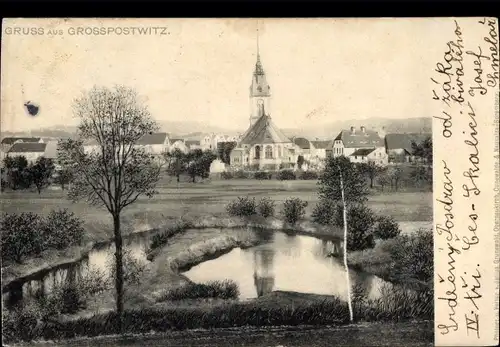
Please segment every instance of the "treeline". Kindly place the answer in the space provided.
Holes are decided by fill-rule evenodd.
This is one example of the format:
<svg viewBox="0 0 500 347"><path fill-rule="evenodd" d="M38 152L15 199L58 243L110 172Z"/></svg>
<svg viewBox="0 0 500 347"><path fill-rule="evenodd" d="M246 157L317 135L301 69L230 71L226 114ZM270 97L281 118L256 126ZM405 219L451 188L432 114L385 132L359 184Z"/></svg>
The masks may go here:
<svg viewBox="0 0 500 347"><path fill-rule="evenodd" d="M44 251L51 249L62 250L69 246L78 244L82 241L84 234L83 221L66 209L60 210L53 210L45 217L30 212L3 214L0 222L1 238L2 260L20 263L26 258L38 255Z"/></svg>
<svg viewBox="0 0 500 347"><path fill-rule="evenodd" d="M204 151L200 149L196 149L189 152L185 153L178 149L174 149L176 150L163 154L166 161L167 173L172 176L176 177L178 183L182 174L188 175L192 182L196 182L196 177L204 178L208 178L210 173L210 164L218 157L212 151L208 150Z"/></svg>
<svg viewBox="0 0 500 347"><path fill-rule="evenodd" d="M25 156L16 156L14 157L8 157L4 158L2 171L1 172L1 186L3 191L7 188L14 190L31 189L34 185L39 193L53 182L59 183L62 177L56 170L53 160L45 157L39 157L35 162L29 163Z"/></svg>

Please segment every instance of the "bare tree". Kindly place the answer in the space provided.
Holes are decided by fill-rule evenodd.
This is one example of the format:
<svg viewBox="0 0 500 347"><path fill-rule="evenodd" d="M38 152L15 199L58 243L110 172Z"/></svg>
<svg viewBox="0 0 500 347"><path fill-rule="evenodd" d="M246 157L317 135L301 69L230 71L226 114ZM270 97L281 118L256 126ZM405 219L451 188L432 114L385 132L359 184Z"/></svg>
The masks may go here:
<svg viewBox="0 0 500 347"><path fill-rule="evenodd" d="M158 158L151 155L141 146L136 145L140 138L157 130L157 126L146 107L141 104L135 91L124 86L118 86L112 89L95 87L74 101L74 113L81 120L78 129L79 140L66 140L60 143L59 149L68 162L68 167L73 168L73 181L68 194L69 198L74 201L82 199L93 205L103 206L112 216L114 233L116 272L115 278L116 294L116 307L119 319L119 329L122 330L123 296L123 282L124 284L122 239L120 221L121 212L128 206L132 204L142 195L152 197L156 192L155 187L160 178L162 163ZM92 143L88 150L84 150L84 143Z"/></svg>

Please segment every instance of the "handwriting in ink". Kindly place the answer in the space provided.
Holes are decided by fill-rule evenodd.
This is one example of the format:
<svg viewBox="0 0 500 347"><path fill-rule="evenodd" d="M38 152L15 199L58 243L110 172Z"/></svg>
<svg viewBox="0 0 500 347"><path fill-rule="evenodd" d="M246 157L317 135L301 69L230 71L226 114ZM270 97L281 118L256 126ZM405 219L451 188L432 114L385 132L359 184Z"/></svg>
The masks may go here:
<svg viewBox="0 0 500 347"><path fill-rule="evenodd" d="M489 43L490 58L492 73L487 74L487 87L496 87L498 83L499 77L499 62L498 39L498 35L496 27L496 21L491 19L486 20L486 18L478 22L481 24L487 25L489 29L489 36L483 38L485 42Z"/></svg>
<svg viewBox="0 0 500 347"><path fill-rule="evenodd" d="M470 119L469 126L469 137L471 138L464 141L471 149L468 160L471 165L468 170L463 172L463 176L469 179L468 184L463 184L462 188L464 189L463 197L470 197L472 192L475 195L479 195L480 191L478 188L475 180L479 177L478 173L480 169L479 166L480 161L479 158L479 153L478 144L479 142L477 137L478 133L476 129L477 125L476 117L475 112L469 101L468 104L469 110L468 115Z"/></svg>
<svg viewBox="0 0 500 347"><path fill-rule="evenodd" d="M478 238L476 233L477 229L477 223L478 215L475 213L471 213L473 214L469 214L469 218L470 222L468 226L468 230L474 235L470 238L466 236L462 237L462 240L465 245L461 248L464 250L469 250L471 246L479 243L479 238ZM472 210L474 211L474 203L472 206Z"/></svg>
<svg viewBox="0 0 500 347"><path fill-rule="evenodd" d="M453 185L450 177L451 169L447 165L446 161L442 160L443 166L444 183L443 186L443 196L435 200L440 203L445 211L444 218L445 216L445 221L444 225L436 224L436 230L439 236L444 232L446 233L446 241L452 241L453 237L452 230L454 226L454 222L452 220L454 219L453 210Z"/></svg>
<svg viewBox="0 0 500 347"><path fill-rule="evenodd" d="M480 46L478 46L478 53L471 51L466 52L467 55L471 55L475 57L474 64L475 67L474 70L476 73L476 77L474 78L475 86L470 86L468 92L471 97L475 96L477 90L482 95L486 95L487 91L483 84L486 81L483 81L483 72L482 63L481 59L489 60L489 57L482 54L482 50Z"/></svg>
<svg viewBox="0 0 500 347"><path fill-rule="evenodd" d="M465 299L470 301L474 306L476 310L480 310L476 302L476 300L482 298L482 296L479 292L481 285L480 281L481 275L480 271L476 268L476 274L473 274L472 277L475 282L474 284L473 282L471 289L466 291Z"/></svg>
<svg viewBox="0 0 500 347"><path fill-rule="evenodd" d="M467 331L467 335L469 335L470 331L476 332L475 333L477 338L481 337L480 336L479 331L479 315L471 311L471 313L472 317L467 316L467 313L465 316Z"/></svg>
<svg viewBox="0 0 500 347"><path fill-rule="evenodd" d="M455 308L458 306L458 301L457 303L458 296L456 292L456 275L455 277L456 269L454 265L456 261L453 255L455 254L460 255L461 251L455 248L448 242L448 273L447 280L452 289L446 291L446 297L438 297L439 300L446 300L449 308L448 319L447 324L439 324L437 328L441 330L442 335L448 334L450 330L457 331L459 326L455 316L456 314Z"/></svg>

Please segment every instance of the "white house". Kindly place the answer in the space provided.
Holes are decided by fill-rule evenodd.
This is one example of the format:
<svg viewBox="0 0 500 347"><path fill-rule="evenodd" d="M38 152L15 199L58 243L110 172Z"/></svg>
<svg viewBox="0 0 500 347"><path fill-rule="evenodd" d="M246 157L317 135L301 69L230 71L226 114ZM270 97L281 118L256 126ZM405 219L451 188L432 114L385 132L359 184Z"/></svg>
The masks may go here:
<svg viewBox="0 0 500 347"><path fill-rule="evenodd" d="M363 126L358 130L353 127L349 130L342 130L334 140L331 153L334 157L341 156L349 157L356 151L360 149L373 149L380 148L385 150L384 140L379 136L378 132L372 130L368 130Z"/></svg>
<svg viewBox="0 0 500 347"><path fill-rule="evenodd" d="M47 144L43 143L33 142L15 142L11 147L7 153L7 156L12 157L19 156L23 156L27 159L28 163L33 163L39 158L44 156Z"/></svg>
<svg viewBox="0 0 500 347"><path fill-rule="evenodd" d="M384 148L377 147L377 148L360 149L356 150L348 157L351 162L360 163L366 163L373 162L380 166L386 166L388 163L388 156Z"/></svg>
<svg viewBox="0 0 500 347"><path fill-rule="evenodd" d="M190 152L189 151L189 149L184 140L184 139L177 138L175 139L171 139L170 142L169 152L174 151L172 150L178 149L184 153Z"/></svg>
<svg viewBox="0 0 500 347"><path fill-rule="evenodd" d="M185 143L186 147L191 151L191 150L200 149L205 150L201 144L201 142L196 140L186 140Z"/></svg>
<svg viewBox="0 0 500 347"><path fill-rule="evenodd" d="M160 133L156 133L148 134L144 136L137 142L136 146L144 148L147 152L156 155L160 155L168 151L170 144L169 137L167 133L162 132Z"/></svg>

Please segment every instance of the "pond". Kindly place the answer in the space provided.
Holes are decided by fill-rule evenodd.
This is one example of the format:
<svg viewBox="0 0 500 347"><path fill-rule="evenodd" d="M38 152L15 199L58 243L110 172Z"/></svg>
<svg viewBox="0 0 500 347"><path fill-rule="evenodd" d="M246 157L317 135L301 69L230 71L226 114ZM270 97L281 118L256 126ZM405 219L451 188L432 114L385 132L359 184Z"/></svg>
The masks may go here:
<svg viewBox="0 0 500 347"><path fill-rule="evenodd" d="M215 259L205 261L182 273L194 282L200 283L215 280L233 280L238 284L240 291L240 299L253 299L275 290L328 295L334 295L345 299L347 295L347 289L345 273L341 258L329 257L333 253L341 254L343 245L341 241L333 238L320 238L280 232L248 230L256 233L260 241L259 245L245 249L237 248ZM3 289L3 303L9 308L33 298L38 295L48 295L55 286L59 287L66 283L76 283L91 271L98 270L109 277L114 259L114 245L109 243L94 248L88 254L77 261L61 265L45 271L41 271L30 276L11 283ZM124 236L124 248L128 250L133 258L146 263L146 250L150 243L150 237L158 231L152 231ZM350 285L357 285L357 290L362 290L362 294L369 297L376 297L384 281L375 276L350 269ZM185 234L200 232L199 230L187 230Z"/></svg>
<svg viewBox="0 0 500 347"><path fill-rule="evenodd" d="M234 281L238 284L240 291L240 299L252 299L274 291L289 291L314 294L333 295L347 299L347 286L345 272L341 257L337 258L327 256L333 253L341 254L343 244L340 240L319 238L281 232L265 232L266 236L260 245L246 249L237 248L228 253L213 260L206 261L182 273L194 282L203 283L208 281L229 279ZM356 286L360 293L367 297L374 298L379 295L379 290L385 282L375 275L349 270L351 286Z"/></svg>

